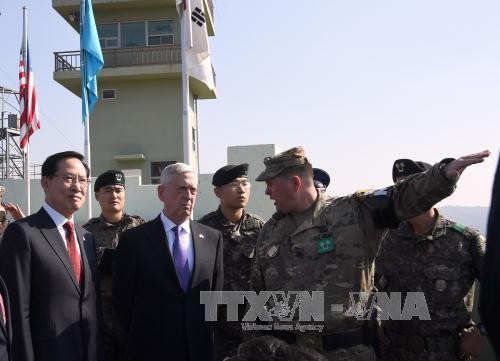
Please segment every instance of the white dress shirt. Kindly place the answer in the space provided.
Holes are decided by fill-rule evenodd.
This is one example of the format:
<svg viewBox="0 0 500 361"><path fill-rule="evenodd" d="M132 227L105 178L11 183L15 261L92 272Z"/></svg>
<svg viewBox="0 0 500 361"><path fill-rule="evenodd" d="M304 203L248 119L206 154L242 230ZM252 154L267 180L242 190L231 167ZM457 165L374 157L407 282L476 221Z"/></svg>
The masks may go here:
<svg viewBox="0 0 500 361"><path fill-rule="evenodd" d="M192 236L190 226L189 219L179 225L182 228L180 237L188 240L187 254L188 256L188 264L191 276L192 275L194 262L194 248ZM177 226L176 224L167 217L166 217L162 211L160 214L160 218L163 224L165 232L167 236L168 247L173 260L173 246L175 235L173 228Z"/></svg>
<svg viewBox="0 0 500 361"><path fill-rule="evenodd" d="M64 244L67 250L66 231L63 226L66 222L71 221L74 225L73 218L68 219L53 208L44 201L43 207L55 224ZM79 242L77 241L76 246L78 253L81 254L80 249ZM75 230L74 232L75 239L78 240Z"/></svg>

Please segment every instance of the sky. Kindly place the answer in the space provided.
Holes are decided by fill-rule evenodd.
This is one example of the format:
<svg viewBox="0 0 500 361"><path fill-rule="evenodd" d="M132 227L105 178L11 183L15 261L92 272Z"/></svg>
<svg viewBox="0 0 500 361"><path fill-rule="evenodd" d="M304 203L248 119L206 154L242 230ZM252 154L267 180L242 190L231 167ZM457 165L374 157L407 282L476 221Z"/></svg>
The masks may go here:
<svg viewBox="0 0 500 361"><path fill-rule="evenodd" d="M312 0L307 2L284 0L214 0L216 37L211 38L212 59L217 76L218 99L198 102L201 173L212 173L226 162L227 147L235 145L275 144L283 150L301 144L313 165L327 170L331 176L330 194L343 195L363 189L378 188L392 183L391 172L393 161L398 158L410 158L433 163L448 157L458 157L486 149L493 151L488 160L465 171L454 194L440 205L489 206L492 183L499 153L500 114L500 3L495 0L377 0ZM68 149L83 151L80 99L53 80L54 52L79 49L79 36L53 9L49 0L0 0L0 85L17 89L19 51L22 34L22 5L28 6L30 52L35 73L42 127L31 139L32 161L40 163L51 153Z"/></svg>

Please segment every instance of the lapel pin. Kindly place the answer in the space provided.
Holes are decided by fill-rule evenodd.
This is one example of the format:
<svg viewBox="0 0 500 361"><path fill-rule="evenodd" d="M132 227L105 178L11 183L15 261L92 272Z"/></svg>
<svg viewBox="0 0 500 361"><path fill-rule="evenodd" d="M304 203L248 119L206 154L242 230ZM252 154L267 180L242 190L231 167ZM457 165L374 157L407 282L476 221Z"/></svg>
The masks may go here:
<svg viewBox="0 0 500 361"><path fill-rule="evenodd" d="M203 240L204 236L203 234L199 234L199 238L202 238Z"/></svg>

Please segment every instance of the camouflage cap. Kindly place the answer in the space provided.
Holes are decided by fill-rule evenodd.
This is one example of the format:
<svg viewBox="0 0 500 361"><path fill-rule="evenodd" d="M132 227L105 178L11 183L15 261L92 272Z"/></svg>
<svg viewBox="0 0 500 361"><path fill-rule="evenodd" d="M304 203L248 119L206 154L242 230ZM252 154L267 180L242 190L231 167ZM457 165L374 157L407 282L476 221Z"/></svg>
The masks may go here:
<svg viewBox="0 0 500 361"><path fill-rule="evenodd" d="M310 164L308 160L305 155L304 149L300 145L299 147L295 147L280 153L271 157L267 157L264 159L265 169L256 179L256 181L264 181L268 180L277 176L285 170L291 168L298 166Z"/></svg>

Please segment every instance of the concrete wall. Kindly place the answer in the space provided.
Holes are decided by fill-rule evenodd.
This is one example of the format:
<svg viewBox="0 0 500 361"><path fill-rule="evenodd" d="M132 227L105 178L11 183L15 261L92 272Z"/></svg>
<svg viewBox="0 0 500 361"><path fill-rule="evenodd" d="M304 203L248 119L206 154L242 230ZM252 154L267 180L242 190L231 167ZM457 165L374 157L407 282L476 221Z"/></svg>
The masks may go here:
<svg viewBox="0 0 500 361"><path fill-rule="evenodd" d="M264 193L265 189L265 183L255 182L255 178L264 168L262 161L265 157L277 154L278 148L274 145L263 145L239 146L229 147L227 151L228 162L219 166L230 164L249 163L249 178L252 184L250 201L247 208L249 212L255 213L267 220L274 212L274 205ZM143 184L141 176L133 175L126 175L126 213L140 215L147 220L155 218L163 207L157 196L157 185ZM211 182L213 174L199 174L199 189L193 218L197 219L209 212L216 209L218 205L218 200L214 194ZM25 185L23 180L14 180L2 180L1 184L6 190L3 201L17 203L26 211ZM40 183L40 179L33 179L30 184L31 188L31 209L34 214L40 208L44 200L44 193ZM94 197L93 184L90 184L89 194L92 198L92 215L97 217L100 213L100 208ZM87 220L86 205L75 216L77 223L84 224ZM99 173L92 172L97 176ZM92 182L96 181L94 176Z"/></svg>
<svg viewBox="0 0 500 361"><path fill-rule="evenodd" d="M231 146L227 148L227 163L219 165L219 167L229 164L249 163L249 178L251 182L251 194L247 209L249 212L258 214L265 219L269 218L275 211L274 205L265 194L265 183L254 181L258 174L264 169L263 158L279 153L278 148L273 144L265 145ZM204 174L200 175L200 183L196 206L194 214L196 220L210 211L215 210L219 202L213 191L213 187L211 183L213 174Z"/></svg>
<svg viewBox="0 0 500 361"><path fill-rule="evenodd" d="M90 127L92 166L93 174L99 174L109 169L141 169L144 183L150 183L150 165L152 161L183 161L182 148L182 112L181 83L180 79L152 79L150 80L118 81L101 80L100 89L116 89L116 99L100 100L94 110ZM125 155L129 154L143 154L147 158L143 161L118 161L114 159L114 155Z"/></svg>
<svg viewBox="0 0 500 361"><path fill-rule="evenodd" d="M127 22L141 20L146 20L169 19L174 20L178 22L179 16L175 7L166 5L161 6L157 5L150 5L142 5L139 12L138 8L130 7L131 8L123 7L112 9L94 9L94 13L97 23L120 22ZM180 41L176 41L176 43L180 43Z"/></svg>

